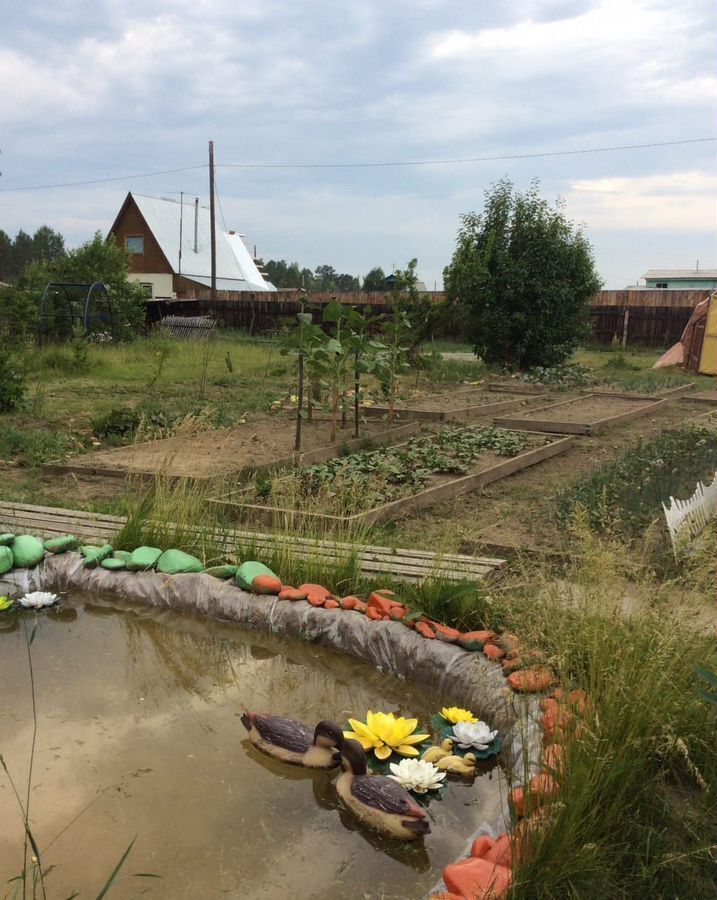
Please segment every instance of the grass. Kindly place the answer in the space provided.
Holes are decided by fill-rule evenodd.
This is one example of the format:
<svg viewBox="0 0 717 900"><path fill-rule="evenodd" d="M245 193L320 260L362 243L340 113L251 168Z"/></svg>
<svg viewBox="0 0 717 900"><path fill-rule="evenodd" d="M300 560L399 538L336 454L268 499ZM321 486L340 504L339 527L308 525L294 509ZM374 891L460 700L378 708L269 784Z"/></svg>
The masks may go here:
<svg viewBox="0 0 717 900"><path fill-rule="evenodd" d="M658 602L626 609L621 602L622 590L613 573L620 564L630 565L619 545L607 544L584 533L575 535L582 554L562 582L531 571L499 592L509 628L544 650L564 687L584 689L590 697L583 730L567 741L565 773L545 827L530 832L526 851L515 873L514 899L536 900L566 898L714 898L717 820L714 793L716 785L715 710L699 696L694 664L714 671L717 666L717 650L713 640L695 625L695 609L669 604L655 592Z"/></svg>
<svg viewBox="0 0 717 900"><path fill-rule="evenodd" d="M704 428L686 426L663 433L649 441L636 443L602 466L586 474L560 492L556 498L554 512L559 522L564 525L570 522L577 509L583 510L590 527L604 533L617 533L630 538L641 535L653 519L661 514L661 503L671 496L685 498L691 494L697 481L712 475L717 468L717 432Z"/></svg>

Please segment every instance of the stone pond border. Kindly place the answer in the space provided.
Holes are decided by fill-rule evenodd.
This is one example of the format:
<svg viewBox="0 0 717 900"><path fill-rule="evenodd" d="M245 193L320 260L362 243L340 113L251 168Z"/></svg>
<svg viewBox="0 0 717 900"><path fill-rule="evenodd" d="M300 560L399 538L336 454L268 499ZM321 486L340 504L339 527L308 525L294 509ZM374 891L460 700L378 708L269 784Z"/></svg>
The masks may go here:
<svg viewBox="0 0 717 900"><path fill-rule="evenodd" d="M566 720L559 689L556 700L536 695L550 687L535 677L541 669L511 670L511 661L517 661L519 642L515 636L473 631L480 646L469 650L439 638L439 632L459 634L443 626L436 626L436 638L428 639L399 621L378 620L353 609L316 607L305 601L280 601L277 596L252 594L205 573L171 575L87 568L80 553L47 554L41 563L33 569L16 568L0 577L0 590L14 589L23 593L31 590L76 591L167 609L190 613L332 648L368 662L380 670L438 693L452 704L464 705L499 730L503 743L501 759L511 790L496 821L483 823L469 838L463 856L444 869L444 879L429 895L454 900L478 900L505 897L511 880L511 811L521 819L526 801L555 793L557 786L550 774L561 767L554 760L545 774L549 750L560 751L558 726ZM467 892L456 892L456 883L476 885Z"/></svg>

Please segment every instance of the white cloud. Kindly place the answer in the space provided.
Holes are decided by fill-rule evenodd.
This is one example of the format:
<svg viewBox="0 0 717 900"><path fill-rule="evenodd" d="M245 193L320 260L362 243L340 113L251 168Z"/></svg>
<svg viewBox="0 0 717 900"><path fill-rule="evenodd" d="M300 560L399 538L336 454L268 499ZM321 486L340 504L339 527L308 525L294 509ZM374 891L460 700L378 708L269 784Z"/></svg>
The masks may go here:
<svg viewBox="0 0 717 900"><path fill-rule="evenodd" d="M577 180L571 183L565 197L570 215L578 220L585 221L591 229L626 229L700 232L714 228L716 220L717 175L698 171L680 171L669 173L637 177L618 177Z"/></svg>

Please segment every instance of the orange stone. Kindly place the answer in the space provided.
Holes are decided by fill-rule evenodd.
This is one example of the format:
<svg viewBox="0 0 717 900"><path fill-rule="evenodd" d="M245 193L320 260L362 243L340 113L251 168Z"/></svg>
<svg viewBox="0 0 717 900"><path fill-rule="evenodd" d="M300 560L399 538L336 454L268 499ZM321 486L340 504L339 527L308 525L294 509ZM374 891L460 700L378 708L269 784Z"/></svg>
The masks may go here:
<svg viewBox="0 0 717 900"><path fill-rule="evenodd" d="M425 622L420 621L416 623L415 628L416 632L418 633L423 637L429 639L434 639L436 635L435 631Z"/></svg>
<svg viewBox="0 0 717 900"><path fill-rule="evenodd" d="M564 748L559 744L550 744L544 748L542 765L548 774L560 774L564 771L565 757Z"/></svg>
<svg viewBox="0 0 717 900"><path fill-rule="evenodd" d="M539 668L521 670L513 673L508 676L508 683L513 690L521 692L542 692L551 686L554 682L554 677L552 672L546 667L537 667Z"/></svg>
<svg viewBox="0 0 717 900"><path fill-rule="evenodd" d="M506 896L511 883L512 874L509 869L484 859L472 857L449 865L444 869L443 878L446 885L450 891L462 897L472 900L500 900Z"/></svg>
<svg viewBox="0 0 717 900"><path fill-rule="evenodd" d="M373 620L379 621L383 619L383 617L380 611L373 607L368 607L366 610L366 616Z"/></svg>
<svg viewBox="0 0 717 900"><path fill-rule="evenodd" d="M374 609L378 611L383 615L389 615L392 607L397 604L388 597L383 596L376 592L372 592L369 598L368 603L369 609Z"/></svg>
<svg viewBox="0 0 717 900"><path fill-rule="evenodd" d="M324 609L339 609L340 605L338 601L332 598L327 598L324 603Z"/></svg>
<svg viewBox="0 0 717 900"><path fill-rule="evenodd" d="M309 604L315 607L323 607L325 603L328 598L322 596L317 594L311 594L307 596L307 600Z"/></svg>
<svg viewBox="0 0 717 900"><path fill-rule="evenodd" d="M479 630L465 633L459 639L459 643L464 649L471 650L481 650L485 644L495 639L497 635L494 631L484 630Z"/></svg>
<svg viewBox="0 0 717 900"><path fill-rule="evenodd" d="M307 583L300 585L299 590L304 592L306 595L306 599L315 606L322 605L326 599L333 596L329 590L323 586L318 584ZM320 603L314 602L314 600L320 600Z"/></svg>
<svg viewBox="0 0 717 900"><path fill-rule="evenodd" d="M363 600L357 599L354 605L354 609L359 612L363 613L367 613L367 605Z"/></svg>
<svg viewBox="0 0 717 900"><path fill-rule="evenodd" d="M342 600L339 601L342 609L347 610L355 609L357 604L361 602L357 597L351 595L340 599Z"/></svg>
<svg viewBox="0 0 717 900"><path fill-rule="evenodd" d="M483 653L489 660L496 661L502 659L505 655L505 651L500 647L491 643L486 643L483 647Z"/></svg>
<svg viewBox="0 0 717 900"><path fill-rule="evenodd" d="M253 578L251 583L253 592L260 594L278 594L282 588L282 584L279 579L271 575L258 575Z"/></svg>
<svg viewBox="0 0 717 900"><path fill-rule="evenodd" d="M436 637L440 640L451 643L455 643L461 636L461 632L459 630L440 624L436 624L434 627L436 633Z"/></svg>
<svg viewBox="0 0 717 900"><path fill-rule="evenodd" d="M510 836L506 833L501 833L497 838L493 839L486 835L476 838L472 845L471 852L471 856L488 860L488 861L507 868L511 868L512 854L511 841Z"/></svg>
<svg viewBox="0 0 717 900"><path fill-rule="evenodd" d="M514 789L509 796L509 802L518 817L523 818L526 814L526 809L534 809L556 794L559 787L557 782L547 773L542 773L531 778L528 789L522 787Z"/></svg>
<svg viewBox="0 0 717 900"><path fill-rule="evenodd" d="M307 596L305 592L293 587L285 587L278 593L278 600L285 600L296 601L305 600Z"/></svg>

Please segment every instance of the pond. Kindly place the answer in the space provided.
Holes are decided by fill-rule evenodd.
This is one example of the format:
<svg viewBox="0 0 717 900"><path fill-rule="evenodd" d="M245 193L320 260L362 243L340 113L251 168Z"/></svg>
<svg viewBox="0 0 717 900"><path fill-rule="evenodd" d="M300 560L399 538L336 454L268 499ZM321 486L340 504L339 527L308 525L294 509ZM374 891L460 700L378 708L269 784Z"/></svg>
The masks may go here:
<svg viewBox="0 0 717 900"><path fill-rule="evenodd" d="M0 675L4 698L0 714L0 752L23 794L33 733L32 702L24 628L38 627L31 648L38 722L30 821L45 861L49 897L95 896L130 841L137 836L121 880L109 896L134 897L145 891L152 897L333 898L418 898L436 882L444 866L463 850L467 836L485 821L494 822L507 790L500 767L486 763L474 783L452 780L440 799L429 803L432 835L408 845L364 831L339 805L333 784L336 774L287 767L258 753L248 742L239 715L247 709L295 717L312 724L325 717L343 724L350 715L362 718L368 708L414 714L424 725L448 698L436 698L337 652L178 613L76 596L51 613L22 615L18 629L0 631ZM0 881L4 884L22 869L22 822L6 776L0 770ZM160 879L135 878L132 873L153 873Z"/></svg>

